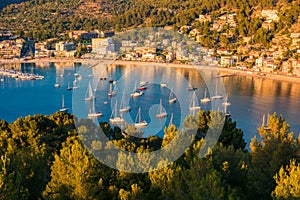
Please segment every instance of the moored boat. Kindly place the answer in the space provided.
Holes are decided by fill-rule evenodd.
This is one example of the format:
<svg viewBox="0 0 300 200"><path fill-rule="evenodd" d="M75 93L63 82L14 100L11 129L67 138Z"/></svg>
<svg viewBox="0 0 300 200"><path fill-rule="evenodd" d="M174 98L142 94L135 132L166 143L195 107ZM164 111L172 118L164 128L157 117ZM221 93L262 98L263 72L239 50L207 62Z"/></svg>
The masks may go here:
<svg viewBox="0 0 300 200"><path fill-rule="evenodd" d="M172 104L176 102L177 100L177 99L174 95L171 89L169 97L169 104Z"/></svg>
<svg viewBox="0 0 300 200"><path fill-rule="evenodd" d="M58 110L61 112L66 112L70 109L66 107L65 108L64 99L64 95L62 95L62 107Z"/></svg>
<svg viewBox="0 0 300 200"><path fill-rule="evenodd" d="M205 87L205 91L204 96L200 101L202 103L207 103L211 101L210 98L207 97L207 90Z"/></svg>
<svg viewBox="0 0 300 200"><path fill-rule="evenodd" d="M160 99L160 103L159 108L157 113L156 118L164 118L168 116L167 112L163 111L162 100L163 99Z"/></svg>
<svg viewBox="0 0 300 200"><path fill-rule="evenodd" d="M141 108L139 108L136 118L136 121L134 125L136 128L140 128L147 127L148 125L148 123L144 120L142 119L141 112Z"/></svg>

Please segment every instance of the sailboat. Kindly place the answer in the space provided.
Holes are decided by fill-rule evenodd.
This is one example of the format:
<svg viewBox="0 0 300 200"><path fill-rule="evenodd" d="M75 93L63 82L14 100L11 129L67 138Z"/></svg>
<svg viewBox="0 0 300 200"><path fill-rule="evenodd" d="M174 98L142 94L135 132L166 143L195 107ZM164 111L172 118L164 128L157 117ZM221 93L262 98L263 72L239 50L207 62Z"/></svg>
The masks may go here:
<svg viewBox="0 0 300 200"><path fill-rule="evenodd" d="M201 100L200 99L201 103L207 103L211 101L210 98L207 97L207 90L205 87L205 91L204 96Z"/></svg>
<svg viewBox="0 0 300 200"><path fill-rule="evenodd" d="M144 85L148 84L148 81L140 81L140 85Z"/></svg>
<svg viewBox="0 0 300 200"><path fill-rule="evenodd" d="M134 125L136 126L134 127L141 128L148 126L148 123L144 120L142 120L141 113L141 108L139 108L136 118L136 121Z"/></svg>
<svg viewBox="0 0 300 200"><path fill-rule="evenodd" d="M160 85L162 87L167 87L167 83L165 82L164 81L165 78L163 77L165 77L163 73Z"/></svg>
<svg viewBox="0 0 300 200"><path fill-rule="evenodd" d="M109 83L113 83L114 81L112 77L112 74L110 72L109 77L108 83L109 81Z"/></svg>
<svg viewBox="0 0 300 200"><path fill-rule="evenodd" d="M76 65L77 67L76 63L73 64L74 72L74 77L79 77L79 75L76 71Z"/></svg>
<svg viewBox="0 0 300 200"><path fill-rule="evenodd" d="M70 74L68 72L68 85L67 90L69 91L73 89L70 85Z"/></svg>
<svg viewBox="0 0 300 200"><path fill-rule="evenodd" d="M93 98L91 103L90 108L88 115L88 118L97 118L102 117L103 114L100 112L95 112L95 106L94 108L95 103L95 99Z"/></svg>
<svg viewBox="0 0 300 200"><path fill-rule="evenodd" d="M124 90L123 93L120 106L120 112L122 113L127 112L131 110L131 107L129 106L125 106L124 103Z"/></svg>
<svg viewBox="0 0 300 200"><path fill-rule="evenodd" d="M77 78L75 76L75 80L73 82L73 89L79 89L79 86L77 84Z"/></svg>
<svg viewBox="0 0 300 200"><path fill-rule="evenodd" d="M173 125L173 114L172 112L171 117L169 122L169 126Z"/></svg>
<svg viewBox="0 0 300 200"><path fill-rule="evenodd" d="M116 89L117 91L117 87L116 83L113 89L113 84L110 84L110 90L109 88L108 96L115 96L117 94Z"/></svg>
<svg viewBox="0 0 300 200"><path fill-rule="evenodd" d="M61 109L58 110L61 112L67 112L69 110L66 106L65 108L64 101L64 95L62 95L62 105Z"/></svg>
<svg viewBox="0 0 300 200"><path fill-rule="evenodd" d="M169 104L171 104L177 101L177 99L174 95L171 89L169 97Z"/></svg>
<svg viewBox="0 0 300 200"><path fill-rule="evenodd" d="M189 91L193 91L197 90L197 87L191 86L190 86L186 89Z"/></svg>
<svg viewBox="0 0 300 200"><path fill-rule="evenodd" d="M72 90L72 86L71 88L69 83L68 81L68 85L67 89L68 91Z"/></svg>
<svg viewBox="0 0 300 200"><path fill-rule="evenodd" d="M189 106L190 111L196 111L201 109L202 108L198 105L197 100L196 94L194 91L190 104L190 108Z"/></svg>
<svg viewBox="0 0 300 200"><path fill-rule="evenodd" d="M262 118L262 123L261 128L262 126L265 130L269 130L271 128L268 126L269 122L270 114L268 113L267 117L267 121L264 120L266 120L265 117L266 119L265 113Z"/></svg>
<svg viewBox="0 0 300 200"><path fill-rule="evenodd" d="M225 116L228 117L232 116L231 115L227 110L227 108L230 104L231 103L227 104L226 103L224 104L223 102Z"/></svg>
<svg viewBox="0 0 300 200"><path fill-rule="evenodd" d="M168 116L168 114L167 113L163 111L162 100L163 99L160 99L160 103L157 115L156 114L156 118L164 118Z"/></svg>
<svg viewBox="0 0 300 200"><path fill-rule="evenodd" d="M110 119L110 123L113 124L119 124L124 122L125 121L122 117L117 115L117 102L116 100L115 106L112 112Z"/></svg>
<svg viewBox="0 0 300 200"><path fill-rule="evenodd" d="M91 85L90 81L88 87L85 98L85 101L93 101L91 100L95 99Z"/></svg>
<svg viewBox="0 0 300 200"><path fill-rule="evenodd" d="M218 95L218 89L217 91L218 87L217 89L218 84L216 84L216 92L215 96L212 97L212 100L218 99L222 99L224 97L222 95Z"/></svg>
<svg viewBox="0 0 300 200"><path fill-rule="evenodd" d="M136 86L137 82L135 82L134 91L135 92L131 93L131 97L136 98L142 96L144 93L142 91L136 90Z"/></svg>
<svg viewBox="0 0 300 200"><path fill-rule="evenodd" d="M60 85L58 82L58 77L56 77L56 82L54 86L55 86L56 88L61 86Z"/></svg>
<svg viewBox="0 0 300 200"><path fill-rule="evenodd" d="M147 86L145 85L140 85L137 90L142 91L147 89Z"/></svg>
<svg viewBox="0 0 300 200"><path fill-rule="evenodd" d="M167 87L167 83L163 82L161 82L160 85L162 87Z"/></svg>
<svg viewBox="0 0 300 200"><path fill-rule="evenodd" d="M230 106L231 104L228 100L228 95L227 95L224 103L221 103L225 106Z"/></svg>
<svg viewBox="0 0 300 200"><path fill-rule="evenodd" d="M101 77L100 76L100 80L107 80L106 73L107 75L107 71L104 71ZM94 65L95 67L98 63L95 65ZM91 68L92 68L92 67L91 66Z"/></svg>

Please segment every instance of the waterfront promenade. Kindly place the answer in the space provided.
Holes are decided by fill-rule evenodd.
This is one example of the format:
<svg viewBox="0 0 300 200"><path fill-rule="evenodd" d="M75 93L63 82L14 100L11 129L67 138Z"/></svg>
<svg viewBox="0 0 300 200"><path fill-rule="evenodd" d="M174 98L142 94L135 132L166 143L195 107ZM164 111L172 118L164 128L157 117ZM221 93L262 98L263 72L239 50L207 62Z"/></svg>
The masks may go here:
<svg viewBox="0 0 300 200"><path fill-rule="evenodd" d="M265 73L248 70L241 70L233 67L231 68L227 68L216 66L212 66L194 65L190 64L172 63L160 63L152 62L132 61L116 60L111 63L117 65L140 65L138 66L145 65L157 65L169 67L182 68L191 68L189 69L195 68L193 69L208 67L211 69L215 69L223 73L252 77L259 78L263 78L275 80L291 82L300 83L300 77L296 77L278 74L272 73ZM56 62L62 63L66 62L67 63L96 63L100 61L97 59L91 59L69 58L40 58L38 59L31 59L27 60L21 59L0 59L0 64L19 63L37 63L35 64L44 63L50 63L48 62L58 63Z"/></svg>

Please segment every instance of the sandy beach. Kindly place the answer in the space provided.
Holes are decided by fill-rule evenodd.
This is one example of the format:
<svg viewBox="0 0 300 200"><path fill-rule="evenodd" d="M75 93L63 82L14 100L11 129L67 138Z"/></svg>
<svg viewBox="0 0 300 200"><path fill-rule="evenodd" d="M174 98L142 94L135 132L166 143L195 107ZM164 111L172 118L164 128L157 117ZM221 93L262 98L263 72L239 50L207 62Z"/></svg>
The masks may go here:
<svg viewBox="0 0 300 200"><path fill-rule="evenodd" d="M133 61L124 61L118 60L113 64L126 65L152 65L156 64L161 66L165 66L179 68L200 69L207 69L219 71L223 75L232 75L249 76L257 78L269 79L274 80L290 82L296 83L300 83L300 77L294 77L282 75L273 74L269 73L263 73L251 71L242 70L230 68L226 68L213 66L209 66L197 65L188 64L168 63L157 63Z"/></svg>
<svg viewBox="0 0 300 200"><path fill-rule="evenodd" d="M295 77L268 73L264 73L237 69L231 68L226 68L214 66L194 65L190 64L170 63L162 63L150 62L134 61L115 60L111 62L111 64L118 65L136 65L143 66L156 65L170 67L178 68L199 69L205 69L205 68L219 71L222 75L226 75L226 74L230 75L235 74L233 75L248 76L258 78L269 79L281 81L285 81L295 83L300 83L300 77ZM91 59L69 58L40 58L38 59L32 59L28 60L20 59L0 59L0 64L13 63L45 63L49 62L58 63L68 63L72 62L83 63L96 63L101 60L95 59Z"/></svg>

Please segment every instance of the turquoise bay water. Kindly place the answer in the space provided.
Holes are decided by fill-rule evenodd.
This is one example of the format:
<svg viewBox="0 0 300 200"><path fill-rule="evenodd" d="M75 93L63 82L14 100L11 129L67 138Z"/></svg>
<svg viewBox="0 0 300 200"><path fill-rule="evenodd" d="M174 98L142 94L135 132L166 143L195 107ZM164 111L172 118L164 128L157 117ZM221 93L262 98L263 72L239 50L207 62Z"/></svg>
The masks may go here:
<svg viewBox="0 0 300 200"><path fill-rule="evenodd" d="M31 63L21 64L16 64L14 67L19 70L20 65L22 71L32 72L45 76L44 80L25 81L4 77L4 82L0 82L0 118L5 120L11 122L22 116L41 114L49 115L61 109L62 95L64 96L66 106L79 117L86 117L90 107L90 102L83 102L87 86L90 81L96 90L95 110L103 112L103 117L98 121L108 121L111 115L112 109L117 102L119 108L124 92L123 103L131 106L131 112L124 114L124 119L130 123L134 123L138 109L142 108L142 116L150 125L144 129L146 135L156 134L162 135L164 126L169 124L171 113L174 113L173 123L177 125L181 124L185 116L189 114L189 107L193 92L189 92L186 88L190 85L197 87L196 94L199 100L204 96L204 88L210 84L213 84L212 89L217 83L219 92L222 88L218 86L223 83L229 98L231 105L228 109L231 113L233 120L237 122L237 126L243 130L247 143L257 132L257 128L261 123L263 114L276 112L282 114L291 126L291 130L298 134L300 130L300 84L277 81L250 77L236 76L216 79L217 72L211 72L203 71L202 75L206 73L208 78L205 82L199 73L195 70L180 68L169 69L157 67L148 67L122 66L111 67L105 72L105 76L109 79L117 80L117 95L110 99L107 95L110 85L107 80L98 80L102 75L102 71L96 68L88 69L78 64L65 63L61 64L48 63L43 66L37 66ZM134 99L130 98L130 94L133 90L135 83L139 84L140 81L148 81L148 88L142 97ZM160 120L155 117L159 104L161 98L164 109L168 114L168 118ZM75 81L74 73L78 73L82 76L77 81L81 88L73 91L66 91L68 84L72 86L74 79ZM169 105L168 100L171 89L179 100L176 103ZM209 103L205 105L201 105L201 109L210 110L213 104ZM222 104L224 100L216 100L219 104L215 109L223 109ZM159 85L162 81L167 82L169 86L164 88ZM62 86L55 89L54 85L58 81ZM216 91L210 89L212 97Z"/></svg>

